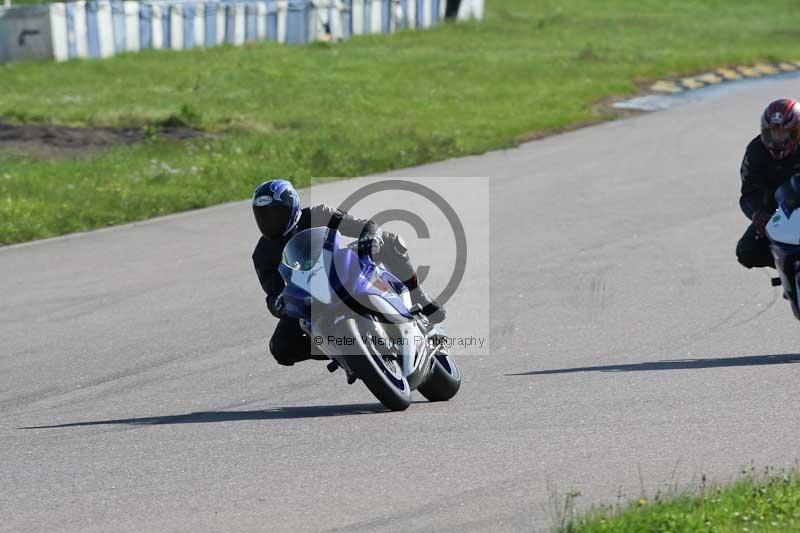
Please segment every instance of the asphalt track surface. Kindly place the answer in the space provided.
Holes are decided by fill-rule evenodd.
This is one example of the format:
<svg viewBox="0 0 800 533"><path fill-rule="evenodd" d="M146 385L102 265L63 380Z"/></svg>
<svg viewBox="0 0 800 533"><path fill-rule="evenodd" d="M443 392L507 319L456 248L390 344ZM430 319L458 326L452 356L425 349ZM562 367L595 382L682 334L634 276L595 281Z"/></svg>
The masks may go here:
<svg viewBox="0 0 800 533"><path fill-rule="evenodd" d="M490 224L491 236L471 236L470 262L491 256L491 277L469 274L450 304L449 331L464 335L482 331L477 317L490 317L492 348L458 357L465 379L461 392L448 404L415 403L406 413L385 413L361 384L350 385L315 361L279 368L264 352L271 328L249 259L256 233L246 203L237 203L154 221L0 250L0 480L0 529L10 531L394 530L543 530L553 525L554 496L579 489L579 505L614 502L696 482L704 474L722 483L735 477L742 467L790 467L798 457L797 393L800 327L764 271L747 271L736 264L733 249L746 224L737 207L739 161L766 100L798 92L798 81L781 81L727 94L723 97L552 137L510 150L435 164L390 175L491 177L491 213L487 215L485 194L450 186L449 200L477 206L468 222L474 227ZM356 179L313 190L314 199L335 202L362 183ZM452 261L452 254L420 241L415 256L433 265Z"/></svg>

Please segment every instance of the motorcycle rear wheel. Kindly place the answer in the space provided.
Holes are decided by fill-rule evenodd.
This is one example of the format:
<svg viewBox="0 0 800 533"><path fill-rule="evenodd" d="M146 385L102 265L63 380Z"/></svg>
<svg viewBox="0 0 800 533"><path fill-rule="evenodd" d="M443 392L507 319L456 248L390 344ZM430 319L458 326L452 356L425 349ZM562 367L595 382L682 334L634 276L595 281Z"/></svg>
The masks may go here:
<svg viewBox="0 0 800 533"><path fill-rule="evenodd" d="M434 367L432 373L424 383L420 385L417 389L425 398L432 402L441 401L447 401L454 397L460 388L461 382L461 374L454 360L447 353L442 351L434 355Z"/></svg>

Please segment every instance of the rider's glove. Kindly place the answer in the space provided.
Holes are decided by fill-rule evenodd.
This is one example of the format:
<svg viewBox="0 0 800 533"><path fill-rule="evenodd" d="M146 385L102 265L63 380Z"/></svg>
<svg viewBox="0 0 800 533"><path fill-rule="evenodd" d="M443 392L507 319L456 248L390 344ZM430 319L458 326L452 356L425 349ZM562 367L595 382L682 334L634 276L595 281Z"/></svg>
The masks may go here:
<svg viewBox="0 0 800 533"><path fill-rule="evenodd" d="M382 236L385 247L389 247L395 253L400 256L405 257L408 251L407 245L404 239L399 235L386 231L382 231Z"/></svg>
<svg viewBox="0 0 800 533"><path fill-rule="evenodd" d="M360 236L358 243L358 256L374 258L380 251L384 243L383 239L379 233L368 233Z"/></svg>
<svg viewBox="0 0 800 533"><path fill-rule="evenodd" d="M761 236L767 237L766 226L772 217L771 213L760 211L755 213L752 219L752 223L756 228Z"/></svg>

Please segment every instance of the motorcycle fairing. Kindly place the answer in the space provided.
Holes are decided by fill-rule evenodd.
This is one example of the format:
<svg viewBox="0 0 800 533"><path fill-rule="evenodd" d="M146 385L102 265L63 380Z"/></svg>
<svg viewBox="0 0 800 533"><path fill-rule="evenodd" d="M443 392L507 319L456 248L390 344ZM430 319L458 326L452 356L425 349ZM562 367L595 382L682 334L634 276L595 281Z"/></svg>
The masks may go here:
<svg viewBox="0 0 800 533"><path fill-rule="evenodd" d="M766 226L767 235L773 242L791 245L800 245L800 213L800 196L791 184L787 182L776 190L775 195L775 199L778 206L773 215Z"/></svg>
<svg viewBox="0 0 800 533"><path fill-rule="evenodd" d="M787 215L783 207L779 207L771 218L766 227L768 237L774 242L790 245L800 245L800 215L797 210L791 211Z"/></svg>
<svg viewBox="0 0 800 533"><path fill-rule="evenodd" d="M784 292L791 305L795 317L800 321L800 294L798 294L798 283L800 283L800 213L800 197L793 179L780 186L775 193L775 199L778 207L766 226L766 232L770 242L770 247Z"/></svg>
<svg viewBox="0 0 800 533"><path fill-rule="evenodd" d="M286 284L283 294L289 316L304 319L310 322L312 318L311 307L323 309L343 303L350 305L382 300L390 306L372 306L366 311L377 311L394 318L392 322L399 320L413 320L413 315L410 311L410 298L407 290L401 281L384 268L368 258L360 258L351 248L341 245L341 236L337 231L321 228L313 228L299 233L287 245L279 270ZM312 248L322 243L322 250Z"/></svg>
<svg viewBox="0 0 800 533"><path fill-rule="evenodd" d="M793 297L794 280L800 259L800 245L785 244L780 242L774 241L770 246L775 261L775 265L784 288L789 295Z"/></svg>
<svg viewBox="0 0 800 533"><path fill-rule="evenodd" d="M326 243L325 248L333 254L333 263L335 267L329 271L329 279L335 293L346 303L372 301L375 296L386 301L392 308L391 315L397 314L406 319L414 318L403 298L403 291L408 292L402 282L387 270L366 257L361 258L349 247L341 246L341 235L337 232L331 231L332 235ZM370 308L373 311L379 310Z"/></svg>

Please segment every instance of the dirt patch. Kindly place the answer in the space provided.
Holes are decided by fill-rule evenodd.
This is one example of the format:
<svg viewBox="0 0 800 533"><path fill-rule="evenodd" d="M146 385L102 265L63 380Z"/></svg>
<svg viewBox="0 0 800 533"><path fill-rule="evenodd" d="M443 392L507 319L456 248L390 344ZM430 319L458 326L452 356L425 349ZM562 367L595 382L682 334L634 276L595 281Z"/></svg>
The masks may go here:
<svg viewBox="0 0 800 533"><path fill-rule="evenodd" d="M0 152L5 151L20 152L40 157L56 159L66 157L72 157L91 153L117 145L131 145L156 136L178 140L183 140L205 136L204 132L183 126L163 126L151 130L139 128L120 129L110 128L90 128L35 124L14 125L0 122Z"/></svg>

